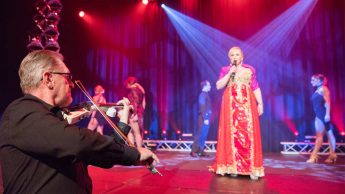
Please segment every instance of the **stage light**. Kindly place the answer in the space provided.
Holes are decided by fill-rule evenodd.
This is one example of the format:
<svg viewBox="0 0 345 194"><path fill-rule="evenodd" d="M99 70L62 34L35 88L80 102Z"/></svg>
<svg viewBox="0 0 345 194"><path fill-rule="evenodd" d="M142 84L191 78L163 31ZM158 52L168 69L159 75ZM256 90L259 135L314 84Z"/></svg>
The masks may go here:
<svg viewBox="0 0 345 194"><path fill-rule="evenodd" d="M29 45L28 43L27 47L29 51L30 52L36 50L43 50L43 46L41 42L41 37L39 36L34 36L36 37L32 37L30 40Z"/></svg>
<svg viewBox="0 0 345 194"><path fill-rule="evenodd" d="M60 47L57 41L57 37L46 37L45 47L44 48L45 50L49 50L59 52L60 48Z"/></svg>
<svg viewBox="0 0 345 194"><path fill-rule="evenodd" d="M37 14L33 17L34 22L35 22L37 27L39 28L41 32L43 32L45 27L45 17L39 13Z"/></svg>
<svg viewBox="0 0 345 194"><path fill-rule="evenodd" d="M149 136L149 131L148 130L144 130L143 133L143 138L149 140L150 139Z"/></svg>
<svg viewBox="0 0 345 194"><path fill-rule="evenodd" d="M181 130L176 130L176 135L178 140L182 140L182 135Z"/></svg>
<svg viewBox="0 0 345 194"><path fill-rule="evenodd" d="M59 35L58 28L57 29L57 24L49 24L45 29L44 33L47 35L52 36L54 36Z"/></svg>
<svg viewBox="0 0 345 194"><path fill-rule="evenodd" d="M345 136L345 132L341 132L341 134L340 132L341 136Z"/></svg>
<svg viewBox="0 0 345 194"><path fill-rule="evenodd" d="M298 132L294 132L294 135L297 136L300 134Z"/></svg>
<svg viewBox="0 0 345 194"><path fill-rule="evenodd" d="M142 2L145 6L146 5L148 4L148 0L142 0Z"/></svg>
<svg viewBox="0 0 345 194"><path fill-rule="evenodd" d="M62 9L62 5L60 1L61 0L48 0L47 3L47 4L49 8L52 12L60 13Z"/></svg>
<svg viewBox="0 0 345 194"><path fill-rule="evenodd" d="M167 132L168 131L164 130L162 132L162 139L167 140Z"/></svg>
<svg viewBox="0 0 345 194"><path fill-rule="evenodd" d="M85 12L84 11L80 11L79 13L79 17L84 17L85 16Z"/></svg>
<svg viewBox="0 0 345 194"><path fill-rule="evenodd" d="M165 6L164 2L162 5L161 3L161 7L164 8Z"/></svg>
<svg viewBox="0 0 345 194"><path fill-rule="evenodd" d="M57 26L60 19L60 17L58 16L53 16L56 14L48 14L52 16L48 19L46 19L46 24L45 28L44 33L50 36L54 36L59 35L58 28Z"/></svg>
<svg viewBox="0 0 345 194"><path fill-rule="evenodd" d="M47 9L47 4L45 0L37 0L34 5L36 9L40 14L44 15Z"/></svg>
<svg viewBox="0 0 345 194"><path fill-rule="evenodd" d="M61 19L58 13L56 12L49 12L51 13L47 14L46 18L48 23L53 23L57 22Z"/></svg>
<svg viewBox="0 0 345 194"><path fill-rule="evenodd" d="M40 50L45 49L55 51L59 53L60 47L57 41L59 34L58 27L58 23L61 19L59 15L62 9L62 5L60 0L36 0L34 4L35 7L38 12L33 18L36 25L33 30L33 31L29 37L29 42L27 47L30 52L34 50Z"/></svg>

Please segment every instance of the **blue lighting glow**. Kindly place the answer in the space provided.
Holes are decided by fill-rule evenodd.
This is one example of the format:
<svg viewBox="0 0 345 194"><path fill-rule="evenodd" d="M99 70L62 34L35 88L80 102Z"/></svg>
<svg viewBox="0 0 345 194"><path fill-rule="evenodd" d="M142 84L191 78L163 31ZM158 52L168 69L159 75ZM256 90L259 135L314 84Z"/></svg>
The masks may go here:
<svg viewBox="0 0 345 194"><path fill-rule="evenodd" d="M198 65L200 73L214 82L216 81L221 67L230 63L227 54L230 47L235 46L239 46L243 49L245 57L244 63L249 64L255 67L257 71L257 76L263 92L263 97L266 101L265 108L265 114L270 118L276 118L285 123L287 127L292 131L298 128L303 128L302 124L299 126L294 126L290 119L302 119L303 115L300 109L305 104L303 91L307 90L300 82L308 82L305 74L312 74L304 69L301 61L295 61L288 58L298 37L318 0L303 0L296 3L247 40L240 40L211 27L166 6L163 8L181 38L194 61ZM266 92L265 88L271 88ZM282 105L289 105L283 108Z"/></svg>
<svg viewBox="0 0 345 194"><path fill-rule="evenodd" d="M193 59L198 65L201 72L205 72L208 76L207 77L211 76L212 80L216 79L218 75L220 67L229 63L228 61L227 54L230 45L236 45L243 46L243 43L241 41L222 32L204 24L194 19L165 6L164 9L166 12L173 25L177 31Z"/></svg>

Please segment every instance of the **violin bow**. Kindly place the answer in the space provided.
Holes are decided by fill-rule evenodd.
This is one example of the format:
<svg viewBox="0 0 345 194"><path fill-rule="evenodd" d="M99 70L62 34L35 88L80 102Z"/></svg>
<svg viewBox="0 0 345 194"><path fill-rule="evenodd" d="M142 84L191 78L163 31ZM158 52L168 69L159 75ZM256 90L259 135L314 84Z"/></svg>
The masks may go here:
<svg viewBox="0 0 345 194"><path fill-rule="evenodd" d="M81 90L85 95L91 102L93 104L97 111L99 111L102 116L103 116L110 126L114 129L116 133L121 139L122 140L128 145L132 147L135 147L122 132L111 120L106 114L97 104L90 95L87 91L83 85L80 80L75 80L75 83Z"/></svg>
<svg viewBox="0 0 345 194"><path fill-rule="evenodd" d="M116 133L126 144L127 145L131 147L135 147L122 132L111 120L106 114L97 104L93 99L89 93L87 91L83 85L80 80L74 80L75 83L84 94L91 102L94 106L100 113L105 119L108 123L115 131ZM152 163L148 162L147 168L152 174L156 174L157 173L161 176L163 176L154 166Z"/></svg>

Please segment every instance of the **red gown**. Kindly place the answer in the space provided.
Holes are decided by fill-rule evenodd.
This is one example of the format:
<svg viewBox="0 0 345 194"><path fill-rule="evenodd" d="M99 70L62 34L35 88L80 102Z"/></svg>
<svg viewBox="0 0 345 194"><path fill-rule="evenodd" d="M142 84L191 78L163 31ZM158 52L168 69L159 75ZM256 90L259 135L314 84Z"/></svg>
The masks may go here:
<svg viewBox="0 0 345 194"><path fill-rule="evenodd" d="M216 159L215 163L209 167L210 171L220 175L229 174L252 175L259 177L264 176L261 141L259 118L257 107L257 103L253 91L259 88L258 82L257 82L254 68L248 65L241 65L246 68L243 74L235 76L234 81L228 84L223 94L219 121L218 136ZM230 69L230 65L221 69L220 78L227 74Z"/></svg>

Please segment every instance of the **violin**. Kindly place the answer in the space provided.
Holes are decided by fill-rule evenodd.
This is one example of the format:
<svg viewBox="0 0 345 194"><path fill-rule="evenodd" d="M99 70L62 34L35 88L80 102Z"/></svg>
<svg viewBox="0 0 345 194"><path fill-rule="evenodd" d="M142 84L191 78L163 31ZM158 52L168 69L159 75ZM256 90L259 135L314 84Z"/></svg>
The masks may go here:
<svg viewBox="0 0 345 194"><path fill-rule="evenodd" d="M80 120L80 118L85 118L87 114L89 116L91 108L92 107L94 107L103 117L107 122L114 130L114 131L118 136L122 142L131 147L135 147L128 139L126 135L124 135L122 131L114 124L107 114L107 112L111 115L111 111L116 111L116 107L121 109L121 105L117 105L112 103L108 103L108 105L110 105L106 110L106 111L102 110L101 106L98 105L93 99L79 80L75 80L75 86L76 84L79 88L90 101L92 105L89 110L84 107L80 110L79 108L79 112L73 113L71 114L71 112L67 115L73 115L77 117L69 117L70 118L70 122L76 122ZM153 164L153 160L151 157L151 160L146 161L147 163L147 169L153 174L158 174L161 176L163 176L155 167ZM65 116L67 121L69 116ZM108 106L102 106L104 107L102 108L106 107ZM122 104L122 108L124 107ZM79 117L77 116L75 115L79 115Z"/></svg>
<svg viewBox="0 0 345 194"><path fill-rule="evenodd" d="M74 124L90 116L92 112L93 111L97 110L96 107L88 102L84 102L65 108L62 109L62 113L63 119L67 121L68 124ZM117 111L123 108L123 105L118 105L114 103L102 103L98 105L102 111L103 111L110 117L116 117Z"/></svg>

